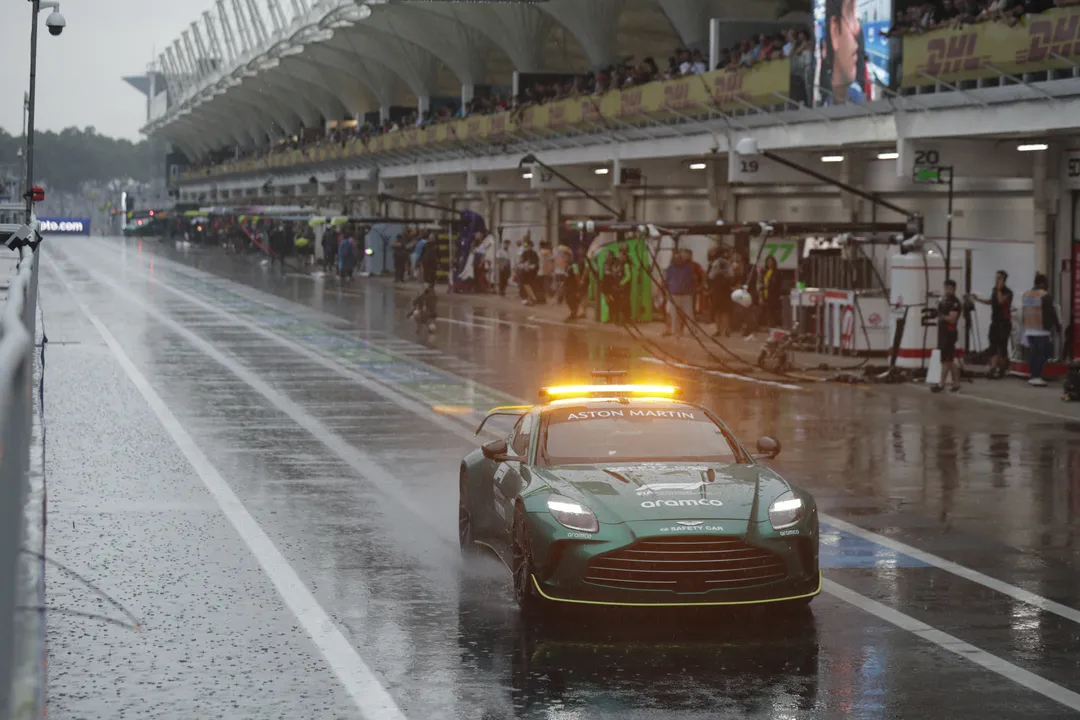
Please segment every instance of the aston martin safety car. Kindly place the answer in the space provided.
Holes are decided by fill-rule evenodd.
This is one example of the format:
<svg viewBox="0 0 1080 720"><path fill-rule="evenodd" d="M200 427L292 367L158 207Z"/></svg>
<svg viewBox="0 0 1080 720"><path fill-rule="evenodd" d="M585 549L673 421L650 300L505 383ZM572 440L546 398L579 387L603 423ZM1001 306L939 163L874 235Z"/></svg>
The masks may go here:
<svg viewBox="0 0 1080 720"><path fill-rule="evenodd" d="M507 437L491 440L462 460L459 479L459 541L464 554L485 547L497 554L512 571L514 595L525 617L538 615L559 604L677 607L769 604L788 607L808 604L822 589L818 558L819 528L813 496L757 461L778 455L781 444L767 436L757 442L757 453L751 454L717 416L704 407L680 400L678 387L603 384L545 388L539 405L502 407L490 411L477 429L478 436L493 416L517 418Z"/></svg>

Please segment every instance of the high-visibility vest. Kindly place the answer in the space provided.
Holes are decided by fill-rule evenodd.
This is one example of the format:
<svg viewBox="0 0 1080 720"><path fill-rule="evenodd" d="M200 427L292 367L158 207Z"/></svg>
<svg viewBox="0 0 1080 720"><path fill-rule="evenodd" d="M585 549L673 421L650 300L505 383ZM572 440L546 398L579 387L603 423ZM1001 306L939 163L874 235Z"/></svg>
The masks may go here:
<svg viewBox="0 0 1080 720"><path fill-rule="evenodd" d="M1044 331L1043 299L1047 292L1047 290L1037 289L1026 291L1022 296L1022 319L1024 330Z"/></svg>

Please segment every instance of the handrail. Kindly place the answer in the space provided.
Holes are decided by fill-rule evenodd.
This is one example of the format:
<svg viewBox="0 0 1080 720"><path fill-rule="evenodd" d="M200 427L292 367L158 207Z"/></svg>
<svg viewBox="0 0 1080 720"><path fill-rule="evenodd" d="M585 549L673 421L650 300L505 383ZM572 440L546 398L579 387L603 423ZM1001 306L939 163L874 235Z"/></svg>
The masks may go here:
<svg viewBox="0 0 1080 720"><path fill-rule="evenodd" d="M0 313L0 719L17 718L41 716L44 648L39 628L21 617L16 621L17 608L28 605L42 605L41 584L20 571L22 544L26 536L26 503L30 493L30 445L32 441L34 360L37 303L39 226L35 217L20 229L36 240L18 250L20 258L17 272L8 287L8 296Z"/></svg>

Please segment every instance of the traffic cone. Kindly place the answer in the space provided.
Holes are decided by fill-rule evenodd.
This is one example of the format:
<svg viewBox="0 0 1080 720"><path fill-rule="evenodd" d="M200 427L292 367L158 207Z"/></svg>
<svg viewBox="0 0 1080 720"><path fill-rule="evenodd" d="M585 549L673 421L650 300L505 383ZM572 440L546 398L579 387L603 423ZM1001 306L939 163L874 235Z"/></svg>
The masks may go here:
<svg viewBox="0 0 1080 720"><path fill-rule="evenodd" d="M940 385L942 381L942 369L941 354L939 349L934 349L932 352L925 380L926 384L933 386Z"/></svg>

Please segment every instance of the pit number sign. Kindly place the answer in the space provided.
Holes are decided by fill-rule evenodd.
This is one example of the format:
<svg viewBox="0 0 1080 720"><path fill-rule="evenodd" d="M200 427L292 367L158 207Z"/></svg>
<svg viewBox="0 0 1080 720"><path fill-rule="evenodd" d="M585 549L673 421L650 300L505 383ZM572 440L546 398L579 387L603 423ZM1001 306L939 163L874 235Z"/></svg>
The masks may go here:
<svg viewBox="0 0 1080 720"><path fill-rule="evenodd" d="M1065 178L1064 183L1065 187L1072 190L1080 190L1080 149L1070 149L1065 154L1063 160Z"/></svg>
<svg viewBox="0 0 1080 720"><path fill-rule="evenodd" d="M732 150L728 159L728 183L735 185L773 185L814 184L817 180L772 161L762 156L744 156ZM796 162L805 164L805 160L801 157L792 159Z"/></svg>

